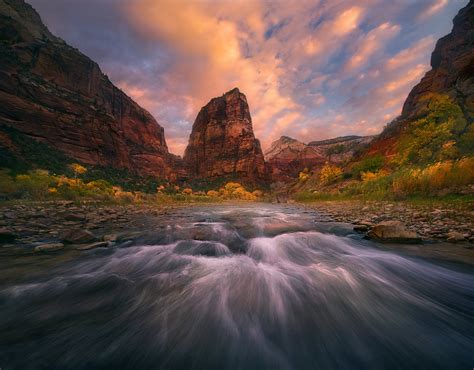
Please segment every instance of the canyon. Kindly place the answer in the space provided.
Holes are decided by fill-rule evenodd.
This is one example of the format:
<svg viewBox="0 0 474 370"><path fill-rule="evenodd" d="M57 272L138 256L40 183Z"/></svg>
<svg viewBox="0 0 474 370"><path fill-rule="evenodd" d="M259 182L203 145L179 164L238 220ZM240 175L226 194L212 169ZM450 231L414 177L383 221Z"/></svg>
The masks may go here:
<svg viewBox="0 0 474 370"><path fill-rule="evenodd" d="M328 161L338 165L346 165L352 161L379 154L389 156L397 152L400 138L413 121L424 115L432 94L444 94L458 103L467 122L461 133L472 131L474 104L473 72L474 68L473 25L474 5L471 1L454 19L452 32L439 40L431 58L432 68L412 90L405 101L401 115L376 136L350 136L320 141L313 141L306 144L285 136L274 142L264 155L259 141L254 135L249 105L246 97L237 87L211 100L200 111L195 120L183 158L169 153L163 128L150 114L111 82L95 62L51 33L33 8L22 0L0 0L0 149L12 156L19 155L21 148L10 138L13 129L30 139L44 143L74 160L87 165L124 169L141 176L151 176L172 180L212 179L223 178L255 184L294 180L302 170L320 167Z"/></svg>

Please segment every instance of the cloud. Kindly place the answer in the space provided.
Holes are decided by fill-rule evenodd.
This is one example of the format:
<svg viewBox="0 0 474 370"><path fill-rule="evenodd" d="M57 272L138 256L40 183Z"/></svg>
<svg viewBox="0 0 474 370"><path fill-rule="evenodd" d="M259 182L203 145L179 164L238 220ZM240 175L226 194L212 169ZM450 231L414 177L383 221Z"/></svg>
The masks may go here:
<svg viewBox="0 0 474 370"><path fill-rule="evenodd" d="M430 54L437 39L451 30L451 19L463 4L441 0L400 1L394 2L379 0L291 0L285 1L251 0L133 0L30 0L52 31L97 61L113 82L154 115L164 128L169 148L174 153L183 154L193 122L200 108L213 98L237 86L247 95L256 136L261 140L264 148L281 135L289 135L306 142L346 134L373 134L379 132L387 121L399 114L404 100L411 88L429 68Z"/></svg>

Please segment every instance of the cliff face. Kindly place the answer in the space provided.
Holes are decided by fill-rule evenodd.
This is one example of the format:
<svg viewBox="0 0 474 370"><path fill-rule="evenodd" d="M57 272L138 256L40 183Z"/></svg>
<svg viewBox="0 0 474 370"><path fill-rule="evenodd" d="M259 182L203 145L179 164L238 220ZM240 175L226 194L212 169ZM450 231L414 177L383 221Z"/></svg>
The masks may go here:
<svg viewBox="0 0 474 370"><path fill-rule="evenodd" d="M207 178L228 177L256 183L266 181L266 167L259 141L254 137L252 122L246 97L236 88L217 98L212 99L208 104L201 109L193 125L192 132L184 156L184 162L189 176L196 178Z"/></svg>
<svg viewBox="0 0 474 370"><path fill-rule="evenodd" d="M424 108L423 96L430 93L440 93L447 94L457 102L461 106L469 109L464 114L472 119L474 111L474 1L470 1L468 5L459 11L453 21L453 28L451 33L438 40L431 57L431 66L432 68L412 90L409 94L403 106L402 117L407 118L416 117L420 110Z"/></svg>
<svg viewBox="0 0 474 370"><path fill-rule="evenodd" d="M438 40L431 58L431 70L427 72L420 82L411 90L404 104L401 116L387 126L377 139L373 142L369 149L369 154L380 153L390 155L396 152L398 138L410 124L414 120L421 116L426 110L430 94L440 94L447 95L459 105L468 124L472 124L474 120L474 1L471 0L467 6L460 10L454 19L451 33Z"/></svg>
<svg viewBox="0 0 474 370"><path fill-rule="evenodd" d="M169 164L178 160L168 152L163 129L150 114L119 89L112 84L96 63L49 32L34 9L22 0L0 0L0 125L9 126L37 140L49 144L75 159L88 164L125 168L140 174L170 177L174 174Z"/></svg>
<svg viewBox="0 0 474 370"><path fill-rule="evenodd" d="M373 138L373 136L362 137L356 136L348 136L320 141L313 141L308 144L305 144L289 137L283 136L280 139L273 142L269 150L265 152L265 157L271 170L272 179L275 181L290 181L295 179L304 168L314 168L323 166L327 161L338 164L350 159L356 151L360 150L366 146Z"/></svg>

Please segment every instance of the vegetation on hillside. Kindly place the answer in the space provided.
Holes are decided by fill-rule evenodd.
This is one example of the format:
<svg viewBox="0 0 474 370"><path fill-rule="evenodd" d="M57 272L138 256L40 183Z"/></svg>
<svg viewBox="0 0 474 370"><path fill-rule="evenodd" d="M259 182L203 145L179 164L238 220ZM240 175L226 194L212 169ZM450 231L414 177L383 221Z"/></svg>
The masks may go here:
<svg viewBox="0 0 474 370"><path fill-rule="evenodd" d="M0 200L24 199L31 200L90 200L123 203L160 202L213 202L225 200L236 200L255 201L260 200L265 196L261 190L248 191L242 184L235 182L230 182L215 190L205 191L196 191L189 187L182 187L176 184L164 183L156 187L152 192L128 191L103 179L97 180L86 180L87 168L74 162L71 167L74 171L74 177L69 177L65 175L55 175L41 169L32 170L22 174L14 174L8 169L0 169Z"/></svg>
<svg viewBox="0 0 474 370"><path fill-rule="evenodd" d="M419 118L410 123L399 139L396 154L390 157L379 155L370 156L351 163L344 169L328 164L319 169L313 170L312 174L307 172L300 175L293 188L295 192L294 199L307 201L325 198L350 197L376 198L380 199L393 198L403 198L415 196L444 196L448 194L474 194L474 126L467 121L460 106L446 95L430 94L426 98L426 108Z"/></svg>

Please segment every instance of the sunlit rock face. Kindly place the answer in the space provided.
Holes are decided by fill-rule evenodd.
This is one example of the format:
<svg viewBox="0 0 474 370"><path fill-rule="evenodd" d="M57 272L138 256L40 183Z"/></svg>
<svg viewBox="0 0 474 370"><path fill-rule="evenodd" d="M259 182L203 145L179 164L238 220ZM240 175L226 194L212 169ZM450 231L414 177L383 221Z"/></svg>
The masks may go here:
<svg viewBox="0 0 474 370"><path fill-rule="evenodd" d="M269 150L265 152L265 156L271 171L272 180L277 181L287 181L294 180L298 175L298 173L306 168L311 169L315 169L322 166L328 161L339 164L351 158L355 152L364 148L368 145L374 137L372 136L345 136L332 139L317 141L313 141L307 144L286 136L282 136L281 138L273 142Z"/></svg>
<svg viewBox="0 0 474 370"><path fill-rule="evenodd" d="M193 125L192 132L184 156L185 165L189 176L197 178L209 178L226 177L244 180L248 182L266 182L267 173L263 155L259 141L255 138L248 104L245 96L236 88L221 96L213 99L201 109Z"/></svg>
<svg viewBox="0 0 474 370"><path fill-rule="evenodd" d="M464 113L472 120L474 112L474 2L471 1L465 8L461 9L453 21L453 28L451 33L439 39L433 52L431 58L431 66L432 68L412 90L404 104L403 109L402 116L407 117L416 116L421 109L427 104L422 99L426 94L433 93L442 93L448 95L468 110Z"/></svg>
<svg viewBox="0 0 474 370"><path fill-rule="evenodd" d="M171 169L170 162L179 168L178 160L168 152L163 129L150 114L109 81L94 61L49 32L34 9L21 0L0 0L0 125L9 126L35 139L51 145L78 161L89 164L125 168L137 173L147 175L172 176L175 171Z"/></svg>
<svg viewBox="0 0 474 370"><path fill-rule="evenodd" d="M431 57L431 70L427 72L420 82L411 90L404 104L401 116L387 126L377 139L373 141L369 149L369 154L379 153L390 155L396 152L399 137L410 122L420 116L426 109L430 93L447 95L459 104L468 123L472 123L474 119L474 2L470 1L468 5L459 11L453 22L453 28L451 33L439 39Z"/></svg>

